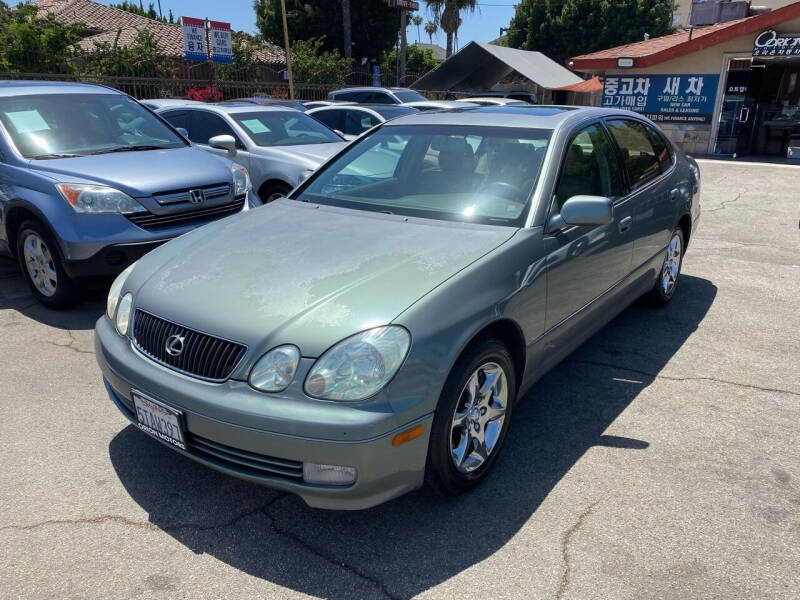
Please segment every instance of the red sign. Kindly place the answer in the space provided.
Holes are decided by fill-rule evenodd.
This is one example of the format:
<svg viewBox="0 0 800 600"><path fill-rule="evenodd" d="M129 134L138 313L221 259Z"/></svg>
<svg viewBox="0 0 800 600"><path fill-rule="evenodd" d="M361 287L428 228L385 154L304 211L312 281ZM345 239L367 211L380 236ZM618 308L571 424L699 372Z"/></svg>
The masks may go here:
<svg viewBox="0 0 800 600"><path fill-rule="evenodd" d="M413 0L388 0L389 6L411 11L419 11L419 3Z"/></svg>

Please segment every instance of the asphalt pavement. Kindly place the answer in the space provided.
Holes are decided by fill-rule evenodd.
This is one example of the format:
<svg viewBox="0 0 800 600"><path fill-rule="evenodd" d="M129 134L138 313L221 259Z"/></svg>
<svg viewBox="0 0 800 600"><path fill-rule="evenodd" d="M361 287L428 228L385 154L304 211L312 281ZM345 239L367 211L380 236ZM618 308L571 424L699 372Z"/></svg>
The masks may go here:
<svg viewBox="0 0 800 600"><path fill-rule="evenodd" d="M93 324L104 311L105 290L96 285L81 305L60 313L41 308L29 294L14 263L0 258L0 598L445 598L774 599L800 596L800 167L701 162L703 219L689 246L675 299L665 310L632 306L548 375L517 406L508 439L493 474L474 492L452 500L421 490L365 512L332 512L310 509L301 500L219 474L183 458L131 426L107 398L93 354Z"/></svg>

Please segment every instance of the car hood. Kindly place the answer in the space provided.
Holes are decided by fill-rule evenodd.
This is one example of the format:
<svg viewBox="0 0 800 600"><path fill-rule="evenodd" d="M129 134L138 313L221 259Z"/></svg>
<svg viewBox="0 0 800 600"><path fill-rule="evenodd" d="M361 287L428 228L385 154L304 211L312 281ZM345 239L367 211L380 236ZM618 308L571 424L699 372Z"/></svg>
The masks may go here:
<svg viewBox="0 0 800 600"><path fill-rule="evenodd" d="M252 151L259 155L268 157L274 159L282 159L291 161L295 161L299 158L306 163L308 167L315 168L346 146L348 142L343 141L340 142L288 146L257 147Z"/></svg>
<svg viewBox="0 0 800 600"><path fill-rule="evenodd" d="M58 159L30 161L30 167L58 181L100 183L119 189L133 197L145 197L165 191L199 187L231 181L230 162L193 146L172 149L126 152Z"/></svg>
<svg viewBox="0 0 800 600"><path fill-rule="evenodd" d="M216 223L171 241L143 258L125 286L135 293L135 307L180 324L245 344L258 354L278 344L295 343L305 356L316 357L337 341L364 329L389 323L414 302L463 268L509 239L517 229L408 218L401 216L313 205L291 200L280 200Z"/></svg>

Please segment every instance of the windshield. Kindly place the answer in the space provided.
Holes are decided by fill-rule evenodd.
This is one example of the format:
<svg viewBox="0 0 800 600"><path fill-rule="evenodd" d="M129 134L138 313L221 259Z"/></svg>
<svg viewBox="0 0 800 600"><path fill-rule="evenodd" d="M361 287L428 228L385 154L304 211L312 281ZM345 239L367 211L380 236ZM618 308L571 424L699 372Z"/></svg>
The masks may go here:
<svg viewBox="0 0 800 600"><path fill-rule="evenodd" d="M237 112L231 115L257 146L285 146L337 142L341 142L342 138L317 120L299 111L272 111L265 110L242 113Z"/></svg>
<svg viewBox="0 0 800 600"><path fill-rule="evenodd" d="M118 94L43 94L0 98L0 118L19 152L26 158L34 159L76 156L141 149L174 148L186 146L185 142L156 116L126 96Z"/></svg>
<svg viewBox="0 0 800 600"><path fill-rule="evenodd" d="M406 102L425 101L428 99L420 93L410 90L391 90L394 94L401 102Z"/></svg>
<svg viewBox="0 0 800 600"><path fill-rule="evenodd" d="M546 130L475 126L412 126L385 126L365 138L352 144L347 151L313 177L298 199L302 201L382 212L458 221L517 226L523 225L532 192L538 179L551 132Z"/></svg>

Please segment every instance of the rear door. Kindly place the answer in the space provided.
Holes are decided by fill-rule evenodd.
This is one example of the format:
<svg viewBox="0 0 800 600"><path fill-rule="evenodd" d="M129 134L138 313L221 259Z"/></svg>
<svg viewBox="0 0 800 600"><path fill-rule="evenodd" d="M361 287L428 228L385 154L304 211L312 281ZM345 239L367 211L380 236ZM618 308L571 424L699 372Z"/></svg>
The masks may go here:
<svg viewBox="0 0 800 600"><path fill-rule="evenodd" d="M674 162L674 154L668 142L652 127L641 121L616 117L605 122L620 151L630 187L629 203L633 219L633 230L634 238L632 266L636 269L663 250L668 241L676 220L675 206L679 191L676 186Z"/></svg>
<svg viewBox="0 0 800 600"><path fill-rule="evenodd" d="M598 122L576 131L567 145L550 210L550 216L558 214L565 201L576 195L604 196L614 201L614 221L608 225L594 226L567 226L544 237L547 255L547 304L545 329L550 330L591 303L624 278L630 270L633 239L630 230L631 221L628 204L624 196L624 181L617 154L602 124Z"/></svg>

